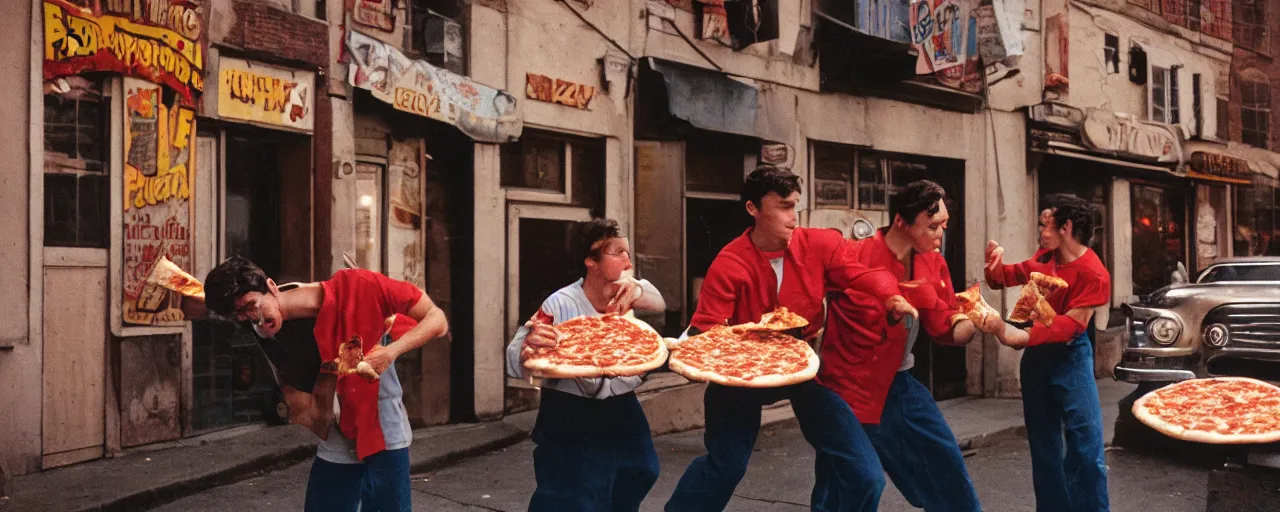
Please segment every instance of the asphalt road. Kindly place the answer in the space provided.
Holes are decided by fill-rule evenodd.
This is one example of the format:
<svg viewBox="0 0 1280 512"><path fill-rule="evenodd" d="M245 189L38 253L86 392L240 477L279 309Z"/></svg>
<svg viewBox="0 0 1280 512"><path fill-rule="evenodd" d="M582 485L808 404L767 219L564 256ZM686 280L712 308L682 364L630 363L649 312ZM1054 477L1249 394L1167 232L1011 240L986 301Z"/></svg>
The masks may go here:
<svg viewBox="0 0 1280 512"><path fill-rule="evenodd" d="M534 488L531 442L526 441L507 449L477 457L438 471L413 477L415 511L523 511ZM1109 485L1113 512L1199 512L1205 510L1208 469L1153 456L1112 449L1107 454L1110 471ZM747 475L727 510L744 511L808 511L808 497L812 484L813 452L793 425L764 429ZM157 509L168 511L266 511L302 510L309 462L285 470L192 496ZM974 452L966 461L986 511L1034 511L1030 461L1025 440L1016 439ZM662 464L662 474L641 510L658 512L690 460L702 453L701 430L660 437L655 440ZM914 511L891 484L886 487L880 511Z"/></svg>

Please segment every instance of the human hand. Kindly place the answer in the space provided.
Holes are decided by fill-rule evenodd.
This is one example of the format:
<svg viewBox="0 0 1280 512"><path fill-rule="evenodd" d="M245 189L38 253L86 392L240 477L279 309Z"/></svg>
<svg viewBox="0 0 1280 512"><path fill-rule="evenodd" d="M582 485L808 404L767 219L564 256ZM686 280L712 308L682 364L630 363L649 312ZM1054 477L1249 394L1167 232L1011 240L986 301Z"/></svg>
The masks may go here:
<svg viewBox="0 0 1280 512"><path fill-rule="evenodd" d="M999 269L1003 264L1003 260L1004 248L994 241L989 240L984 253L985 269L989 272L993 272Z"/></svg>
<svg viewBox="0 0 1280 512"><path fill-rule="evenodd" d="M997 333L997 338L1001 344L1011 348L1019 350L1025 348L1029 342L1029 331L1020 329L1005 323L1005 327Z"/></svg>
<svg viewBox="0 0 1280 512"><path fill-rule="evenodd" d="M606 312L624 314L631 310L632 306L637 299L639 299L643 292L639 282L634 279L628 278L623 278L615 283L617 288L613 296L606 306Z"/></svg>
<svg viewBox="0 0 1280 512"><path fill-rule="evenodd" d="M356 373L365 377L371 380L375 380L393 364L396 358L395 352L382 345L376 345L369 353L364 356L364 360L356 367ZM368 368L363 367L367 364Z"/></svg>
<svg viewBox="0 0 1280 512"><path fill-rule="evenodd" d="M524 325L529 331L524 340L524 348L521 353L521 357L522 361L528 358L536 348L552 348L557 346L560 333L552 326L543 322L530 321Z"/></svg>
<svg viewBox="0 0 1280 512"><path fill-rule="evenodd" d="M919 313L902 295L893 295L885 302L885 306L891 321L895 323L908 316L914 318L918 318Z"/></svg>

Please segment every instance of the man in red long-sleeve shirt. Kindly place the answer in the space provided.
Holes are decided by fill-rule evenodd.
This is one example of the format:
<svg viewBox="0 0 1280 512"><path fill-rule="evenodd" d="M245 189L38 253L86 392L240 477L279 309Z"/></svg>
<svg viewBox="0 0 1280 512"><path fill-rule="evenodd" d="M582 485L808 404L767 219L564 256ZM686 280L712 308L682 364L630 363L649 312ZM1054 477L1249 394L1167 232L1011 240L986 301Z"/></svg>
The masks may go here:
<svg viewBox="0 0 1280 512"><path fill-rule="evenodd" d="M823 298L827 288L862 290L876 301L873 305L880 315L913 316L917 313L899 293L896 280L889 272L872 270L849 259L845 239L833 230L799 228L796 212L801 190L799 178L790 171L763 165L748 175L743 188L743 202L755 225L723 248L707 271L690 329L700 331L719 325L752 322L781 305L810 320L803 336L813 336L823 324ZM876 510L885 480L875 459L874 450L849 406L837 394L813 381L771 389L729 387L710 383L704 393L707 454L691 462L666 506L667 511L702 511L723 510L745 472L760 426L762 406L789 398L805 438L816 450L814 510ZM818 499L826 503L839 502L836 508L820 508Z"/></svg>
<svg viewBox="0 0 1280 512"><path fill-rule="evenodd" d="M907 298L919 312L919 321L893 324L873 308L875 300L856 290L841 290L829 296L830 316L822 345L822 366L817 380L836 392L850 404L876 450L882 467L910 504L928 511L980 511L980 503L954 436L929 391L909 373L915 362L911 351L921 328L937 343L955 345L967 343L980 328L992 333L1006 324L993 314L979 327L959 312L947 264L939 250L949 219L945 190L935 182L923 180L911 183L890 199L891 225L876 232L873 238L853 243L852 258L867 267L892 271Z"/></svg>
<svg viewBox="0 0 1280 512"><path fill-rule="evenodd" d="M999 341L1014 348L1027 347L1021 362L1021 379L1025 421L1032 459L1033 479L1038 511L1092 512L1109 510L1100 400L1093 374L1093 351L1086 331L1095 308L1108 303L1110 295L1110 276L1100 259L1087 245L1095 225L1095 216L1091 205L1075 195L1055 194L1045 198L1046 207L1040 214L1040 248L1030 260L1011 265L1003 264L1003 248L992 240L986 250L986 280L992 288L1027 284L1032 271L1061 277L1069 286L1046 297L1058 314L1049 327L1037 322L1029 330L1007 329L997 332Z"/></svg>

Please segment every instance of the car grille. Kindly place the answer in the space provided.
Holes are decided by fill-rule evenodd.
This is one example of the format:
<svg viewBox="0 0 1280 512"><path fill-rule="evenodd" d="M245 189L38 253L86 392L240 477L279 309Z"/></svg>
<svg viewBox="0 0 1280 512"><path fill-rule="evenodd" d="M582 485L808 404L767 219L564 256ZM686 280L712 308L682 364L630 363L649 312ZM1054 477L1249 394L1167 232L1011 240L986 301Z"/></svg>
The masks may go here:
<svg viewBox="0 0 1280 512"><path fill-rule="evenodd" d="M1216 308L1206 316L1203 326L1207 327L1214 324L1225 324L1231 336L1228 346L1246 348L1265 348L1280 349L1280 304L1230 304Z"/></svg>

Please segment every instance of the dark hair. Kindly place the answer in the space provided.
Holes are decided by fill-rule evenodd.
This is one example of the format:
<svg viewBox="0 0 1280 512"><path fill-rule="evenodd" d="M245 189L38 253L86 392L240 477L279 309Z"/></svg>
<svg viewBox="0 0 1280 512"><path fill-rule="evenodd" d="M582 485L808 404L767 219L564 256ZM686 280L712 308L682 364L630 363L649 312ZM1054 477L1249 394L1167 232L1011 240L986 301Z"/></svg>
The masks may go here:
<svg viewBox="0 0 1280 512"><path fill-rule="evenodd" d="M920 212L926 212L931 216L937 214L941 208L940 201L946 200L946 193L942 186L935 182L927 180L919 180L910 183L896 192L889 200L890 221L900 215L908 225L913 224Z"/></svg>
<svg viewBox="0 0 1280 512"><path fill-rule="evenodd" d="M205 279L206 307L219 316L230 316L234 311L236 301L244 295L253 292L268 293L267 276L261 268L246 258L239 256L232 256L211 270Z"/></svg>
<svg viewBox="0 0 1280 512"><path fill-rule="evenodd" d="M576 245L582 261L588 258L598 258L600 254L600 248L594 246L599 242L611 239L624 237L616 221L611 219L597 218L581 224L576 241Z"/></svg>
<svg viewBox="0 0 1280 512"><path fill-rule="evenodd" d="M763 164L758 166L746 177L741 194L742 202L750 202L758 208L762 206L761 199L770 192L774 192L784 198L795 192L801 191L800 177L788 170L774 165Z"/></svg>
<svg viewBox="0 0 1280 512"><path fill-rule="evenodd" d="M1095 209L1093 205L1076 195L1063 193L1047 194L1042 200L1042 209L1051 209L1054 220L1054 227L1058 229L1063 228L1068 220L1072 222L1073 226L1070 235L1081 244L1088 245L1092 236L1095 223Z"/></svg>

